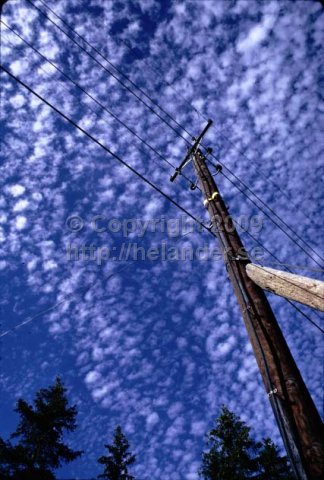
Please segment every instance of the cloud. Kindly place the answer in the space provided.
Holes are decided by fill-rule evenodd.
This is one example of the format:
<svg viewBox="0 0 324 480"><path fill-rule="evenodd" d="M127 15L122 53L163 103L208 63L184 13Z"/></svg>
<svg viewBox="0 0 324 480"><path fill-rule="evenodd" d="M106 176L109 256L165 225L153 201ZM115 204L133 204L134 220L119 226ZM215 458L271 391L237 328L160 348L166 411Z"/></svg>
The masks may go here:
<svg viewBox="0 0 324 480"><path fill-rule="evenodd" d="M61 478L96 475L96 460L117 423L122 425L139 460L133 470L139 478L196 479L205 437L223 402L252 425L254 435L280 439L223 261L110 260L100 264L87 258L68 259L67 245L108 247L115 256L128 241L146 249L166 242L169 247L216 247L209 233L195 231L183 237L160 228L125 238L123 232L93 231L93 217L103 215L105 227L111 219L144 221L162 219L183 221L182 214L36 99L2 74L3 156L0 202L0 223L3 331L22 323L22 327L3 337L1 386L6 395L2 402L7 422L0 434L5 437L16 427L9 414L18 395L31 399L35 391L60 374L66 382L70 398L79 408L79 427L71 442L87 451L85 457L61 470ZM76 1L48 2L71 25L153 98L170 116L163 112L137 89L135 93L174 128L175 132L101 67L33 9L22 5L4 7L4 20L26 38L176 167L186 154L186 140L199 133L210 116L215 124L204 141L214 149L214 154L259 195L272 208L310 245L320 245L320 176L323 146L319 120L320 102L318 91L322 52L323 15L313 2L262 2L241 0L232 4L208 1L168 2L104 2L93 0L89 6ZM84 127L208 225L209 221L199 190L192 191L182 175L173 184L169 181L173 168L67 80L2 26L2 63ZM318 367L324 348L316 331L280 298L270 300L300 369L318 406L321 402L323 377ZM222 175L214 176L234 218L262 215L262 228L255 236L284 263L314 267L314 263ZM77 233L68 228L66 221L72 214L81 217L84 226ZM95 57L133 90L134 86L96 53ZM121 20L128 20L128 29L110 35L111 30ZM249 249L257 244L244 231L241 236ZM119 40L120 36L136 48L137 57ZM192 165L186 166L185 174L194 179ZM266 253L265 263L274 260ZM173 119L186 128L186 133Z"/></svg>
<svg viewBox="0 0 324 480"><path fill-rule="evenodd" d="M22 185L16 184L9 187L9 189L11 194L15 197L21 196L25 191L25 187Z"/></svg>

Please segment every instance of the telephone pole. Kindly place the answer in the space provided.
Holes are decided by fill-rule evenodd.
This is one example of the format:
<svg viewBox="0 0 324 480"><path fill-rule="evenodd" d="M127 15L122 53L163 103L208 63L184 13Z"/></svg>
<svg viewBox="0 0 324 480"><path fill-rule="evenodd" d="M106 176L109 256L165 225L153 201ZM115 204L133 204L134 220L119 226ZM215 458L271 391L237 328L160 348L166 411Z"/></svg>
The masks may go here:
<svg viewBox="0 0 324 480"><path fill-rule="evenodd" d="M227 271L240 307L244 321L263 381L293 469L298 480L319 480L324 478L324 449L323 426L321 418L309 393L273 313L264 291L251 280L247 274L246 267L251 262L238 234L213 177L208 169L205 157L199 148L199 144L212 122L209 121L203 132L194 143L176 172L181 175L181 170L188 162L188 156L192 159L199 183L204 196L204 205L207 209L211 220L211 224L221 246ZM172 175L171 182L176 178Z"/></svg>

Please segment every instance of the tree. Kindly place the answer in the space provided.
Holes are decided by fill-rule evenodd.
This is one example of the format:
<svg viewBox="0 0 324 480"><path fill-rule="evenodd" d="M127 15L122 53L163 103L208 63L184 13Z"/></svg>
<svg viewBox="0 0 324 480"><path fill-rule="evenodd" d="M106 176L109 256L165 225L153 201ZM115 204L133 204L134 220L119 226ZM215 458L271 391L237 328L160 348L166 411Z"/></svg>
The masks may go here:
<svg viewBox="0 0 324 480"><path fill-rule="evenodd" d="M229 411L226 407L222 407L221 413L216 422L215 428L210 431L207 435L208 441L210 448L209 452L203 453L202 467L200 471L200 475L207 480L244 480L251 477L257 470L257 463L253 455L256 447L255 443L250 436L250 428L243 423L235 414Z"/></svg>
<svg viewBox="0 0 324 480"><path fill-rule="evenodd" d="M254 441L250 435L250 427L245 424L239 417L225 407L222 407L220 415L216 421L215 428L210 431L207 435L207 440L209 447L209 451L203 453L202 462L202 466L199 472L200 476L207 480L245 480L249 479L262 480L293 480L293 476L286 457L280 456L278 447L269 439L264 439L262 443Z"/></svg>
<svg viewBox="0 0 324 480"><path fill-rule="evenodd" d="M257 480L295 480L291 470L287 460L287 456L280 456L279 449L272 441L272 440L268 438L263 440L262 445L258 455L259 471L257 478Z"/></svg>
<svg viewBox="0 0 324 480"><path fill-rule="evenodd" d="M133 476L128 473L128 467L134 463L136 457L129 452L129 443L127 439L124 435L120 426L117 426L114 431L113 444L111 445L105 445L111 455L105 456L101 456L98 460L99 463L105 466L103 473L98 476L98 478L103 478L109 480L136 480Z"/></svg>
<svg viewBox="0 0 324 480"><path fill-rule="evenodd" d="M15 411L19 414L20 418L16 431L11 436L11 440L17 439L17 443L5 442L1 439L0 446L0 462L4 471L4 478L13 478L17 480L51 480L55 478L53 471L61 466L74 460L81 455L83 451L74 451L63 442L64 431L73 432L76 428L76 419L77 411L76 406L69 406L66 394L66 389L58 377L53 386L37 391L33 406L28 404L25 400L19 398Z"/></svg>

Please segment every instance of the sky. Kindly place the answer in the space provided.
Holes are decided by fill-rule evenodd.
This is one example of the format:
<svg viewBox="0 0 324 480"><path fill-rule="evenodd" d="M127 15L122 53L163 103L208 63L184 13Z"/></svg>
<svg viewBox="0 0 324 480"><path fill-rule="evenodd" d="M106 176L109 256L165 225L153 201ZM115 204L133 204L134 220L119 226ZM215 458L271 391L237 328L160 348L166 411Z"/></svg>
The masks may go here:
<svg viewBox="0 0 324 480"><path fill-rule="evenodd" d="M5 73L1 72L0 272L1 278L1 436L7 438L17 425L14 404L20 396L31 401L37 389L50 385L59 374L67 387L70 400L78 406L78 430L66 439L76 448L85 450L83 457L58 471L58 478L91 478L101 471L96 463L117 424L121 425L138 460L131 472L139 479L197 480L205 436L224 403L252 427L252 435L281 441L223 261L211 252L218 248L215 238L187 219L186 215ZM214 121L203 142L213 148L213 163L220 161L228 168L215 177L233 218L241 224L240 235L252 256L259 241L268 250L259 251L255 261L268 266L289 265L293 272L321 279L320 263L322 229L323 123L323 6L317 1L196 0L192 1L113 0L47 0L47 4L83 38L73 33L39 1L15 0L10 0L4 7L1 28L1 64L204 223L209 223L199 190L188 188L195 177L191 163L173 184L168 180L185 155L193 136L199 135L209 118ZM271 305L318 409L323 413L323 335L282 298L269 295ZM306 307L300 307L312 320L324 327L318 313ZM256 206L246 197L252 190L264 203L253 197ZM10 27L41 54L37 53L7 27ZM46 11L52 22L40 13Z"/></svg>

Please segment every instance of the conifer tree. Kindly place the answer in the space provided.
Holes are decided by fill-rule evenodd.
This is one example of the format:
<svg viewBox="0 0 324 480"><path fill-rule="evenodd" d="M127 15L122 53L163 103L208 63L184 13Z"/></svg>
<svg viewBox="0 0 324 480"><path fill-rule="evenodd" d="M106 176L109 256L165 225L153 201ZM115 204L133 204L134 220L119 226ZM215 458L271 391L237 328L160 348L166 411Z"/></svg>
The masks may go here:
<svg viewBox="0 0 324 480"><path fill-rule="evenodd" d="M286 456L280 456L279 449L272 441L272 440L268 438L263 440L258 456L259 469L259 473L256 480L295 480L293 475Z"/></svg>
<svg viewBox="0 0 324 480"><path fill-rule="evenodd" d="M229 411L226 407L222 407L220 415L216 421L215 428L210 431L207 435L207 440L210 451L203 453L202 466L199 472L200 476L207 480L246 480L250 479L259 480L293 480L294 478L286 456L281 456L278 447L269 439L265 439L261 442L257 442L252 439L250 435L250 427L240 420L234 413Z"/></svg>
<svg viewBox="0 0 324 480"><path fill-rule="evenodd" d="M66 389L58 377L53 386L37 391L33 406L29 405L24 399L19 399L15 411L19 414L20 418L16 431L10 436L16 443L0 441L0 462L2 466L4 478L12 478L16 480L51 480L55 478L53 471L65 463L71 462L81 455L82 451L74 451L63 442L63 435L65 431L72 432L76 429L76 420L77 410L75 406L69 406L66 394Z"/></svg>
<svg viewBox="0 0 324 480"><path fill-rule="evenodd" d="M229 411L226 407L222 407L221 413L216 422L215 428L210 431L207 435L208 441L210 448L208 452L203 453L202 467L199 473L205 480L244 480L253 476L257 471L257 464L254 454L256 447L255 443L250 436L250 428L233 413Z"/></svg>
<svg viewBox="0 0 324 480"><path fill-rule="evenodd" d="M135 462L135 456L129 452L129 443L122 431L121 427L117 426L114 432L113 443L110 445L105 445L110 455L106 456L101 456L97 461L104 466L104 472L97 477L109 480L135 480L135 477L129 474L128 467Z"/></svg>

